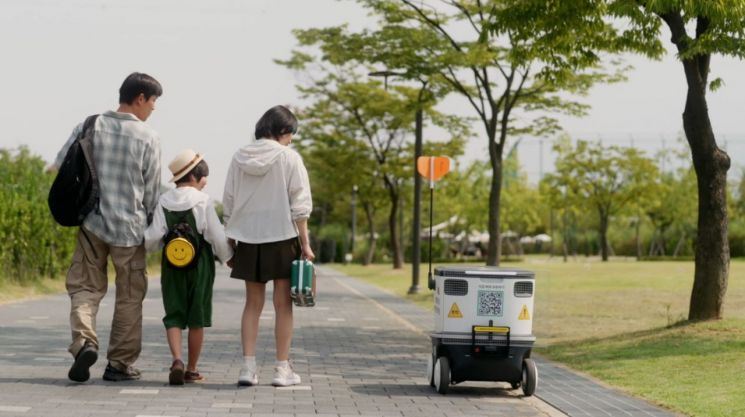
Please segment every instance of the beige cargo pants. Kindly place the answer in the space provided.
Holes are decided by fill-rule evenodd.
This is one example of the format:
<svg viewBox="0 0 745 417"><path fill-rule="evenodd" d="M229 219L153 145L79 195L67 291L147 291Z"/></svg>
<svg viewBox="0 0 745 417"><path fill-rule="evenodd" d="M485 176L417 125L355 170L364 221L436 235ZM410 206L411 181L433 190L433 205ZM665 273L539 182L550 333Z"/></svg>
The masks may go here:
<svg viewBox="0 0 745 417"><path fill-rule="evenodd" d="M136 361L141 351L142 337L142 303L147 290L146 262L144 245L133 247L118 247L109 245L81 226L78 233L76 247L66 279L66 287L71 300L70 324L72 335L72 342L68 349L75 357L87 340L98 348L99 344L96 332L96 317L100 303L108 289L107 266L107 257L111 257L115 272L116 298L107 357L112 366L120 370L124 370Z"/></svg>

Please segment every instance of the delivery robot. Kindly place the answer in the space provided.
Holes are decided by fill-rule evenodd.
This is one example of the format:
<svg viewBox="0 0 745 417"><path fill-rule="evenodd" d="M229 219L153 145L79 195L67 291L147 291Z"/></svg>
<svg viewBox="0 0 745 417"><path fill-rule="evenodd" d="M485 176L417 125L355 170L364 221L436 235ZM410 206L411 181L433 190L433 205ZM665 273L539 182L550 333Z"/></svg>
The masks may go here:
<svg viewBox="0 0 745 417"><path fill-rule="evenodd" d="M538 380L537 366L530 357L535 338L532 334L532 322L534 302L535 276L533 272L523 270L492 267L454 266L436 268L433 278L429 279L430 289L435 289L435 330L431 335L431 352L428 362L428 378L430 385L441 394L446 394L451 384L467 381L497 381L510 383L513 389L521 388L525 396L533 396Z"/></svg>

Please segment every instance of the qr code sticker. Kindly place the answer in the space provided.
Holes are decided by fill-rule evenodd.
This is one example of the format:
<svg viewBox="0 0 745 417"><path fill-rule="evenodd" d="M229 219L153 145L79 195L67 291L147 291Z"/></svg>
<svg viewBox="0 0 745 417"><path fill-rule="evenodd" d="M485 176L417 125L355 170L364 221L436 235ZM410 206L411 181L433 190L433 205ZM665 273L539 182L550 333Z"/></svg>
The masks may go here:
<svg viewBox="0 0 745 417"><path fill-rule="evenodd" d="M489 316L502 317L503 313L503 291L478 291L478 297L477 316Z"/></svg>

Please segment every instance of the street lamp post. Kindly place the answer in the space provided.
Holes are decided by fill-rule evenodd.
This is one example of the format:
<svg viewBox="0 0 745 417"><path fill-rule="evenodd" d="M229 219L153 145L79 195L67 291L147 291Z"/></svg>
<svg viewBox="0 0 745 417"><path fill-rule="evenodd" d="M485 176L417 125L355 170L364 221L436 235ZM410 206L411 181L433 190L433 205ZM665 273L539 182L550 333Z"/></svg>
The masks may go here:
<svg viewBox="0 0 745 417"><path fill-rule="evenodd" d="M424 91L425 85L423 85L418 98L418 105L415 122L415 139L414 162L414 199L412 233L412 284L407 293L412 294L419 293L419 270L421 258L421 238L420 234L421 224L421 193L422 183L421 178L417 172L417 159L422 156L423 138L423 110L421 104L422 91Z"/></svg>
<svg viewBox="0 0 745 417"><path fill-rule="evenodd" d="M356 200L358 189L357 185L354 185L352 189L351 208L352 212L351 213L351 234L350 253L354 256L355 241L356 233Z"/></svg>

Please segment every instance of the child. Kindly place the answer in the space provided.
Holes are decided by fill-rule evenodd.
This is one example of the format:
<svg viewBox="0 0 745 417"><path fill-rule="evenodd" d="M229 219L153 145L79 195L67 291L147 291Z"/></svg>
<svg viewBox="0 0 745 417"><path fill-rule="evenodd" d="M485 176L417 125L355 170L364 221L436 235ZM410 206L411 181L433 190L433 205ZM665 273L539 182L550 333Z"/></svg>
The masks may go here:
<svg viewBox="0 0 745 417"><path fill-rule="evenodd" d="M206 184L209 171L206 161L192 150L183 150L168 166L173 175L172 181L177 186L161 195L152 223L145 232L145 246L151 252L164 246L163 238L178 223L187 222L191 228L197 249L195 261L185 268L176 267L163 256L161 267L161 286L165 315L163 321L173 359L169 375L169 384L182 385L186 382L195 382L204 379L196 369L203 342L204 327L211 327L212 289L215 275L214 250L220 261L229 261L233 255L233 250L226 239L223 227L218 218L213 204L206 193L201 191ZM182 330L188 327L188 365L184 366L181 351Z"/></svg>
<svg viewBox="0 0 745 417"><path fill-rule="evenodd" d="M272 281L274 295L276 359L273 386L288 386L300 384L302 379L292 368L289 359L293 330L293 314L290 290L292 262L301 256L312 261L315 256L310 245L308 233L308 222L312 209L311 191L307 171L300 155L289 147L298 126L297 117L285 106L274 106L258 120L254 134L256 140L242 147L235 153L228 171L223 198L226 235L236 241L234 262L231 262L231 277L245 281L246 297L241 323L241 334L244 362L238 377L238 385L249 386L257 384L256 348L260 316L264 305L267 282Z"/></svg>

